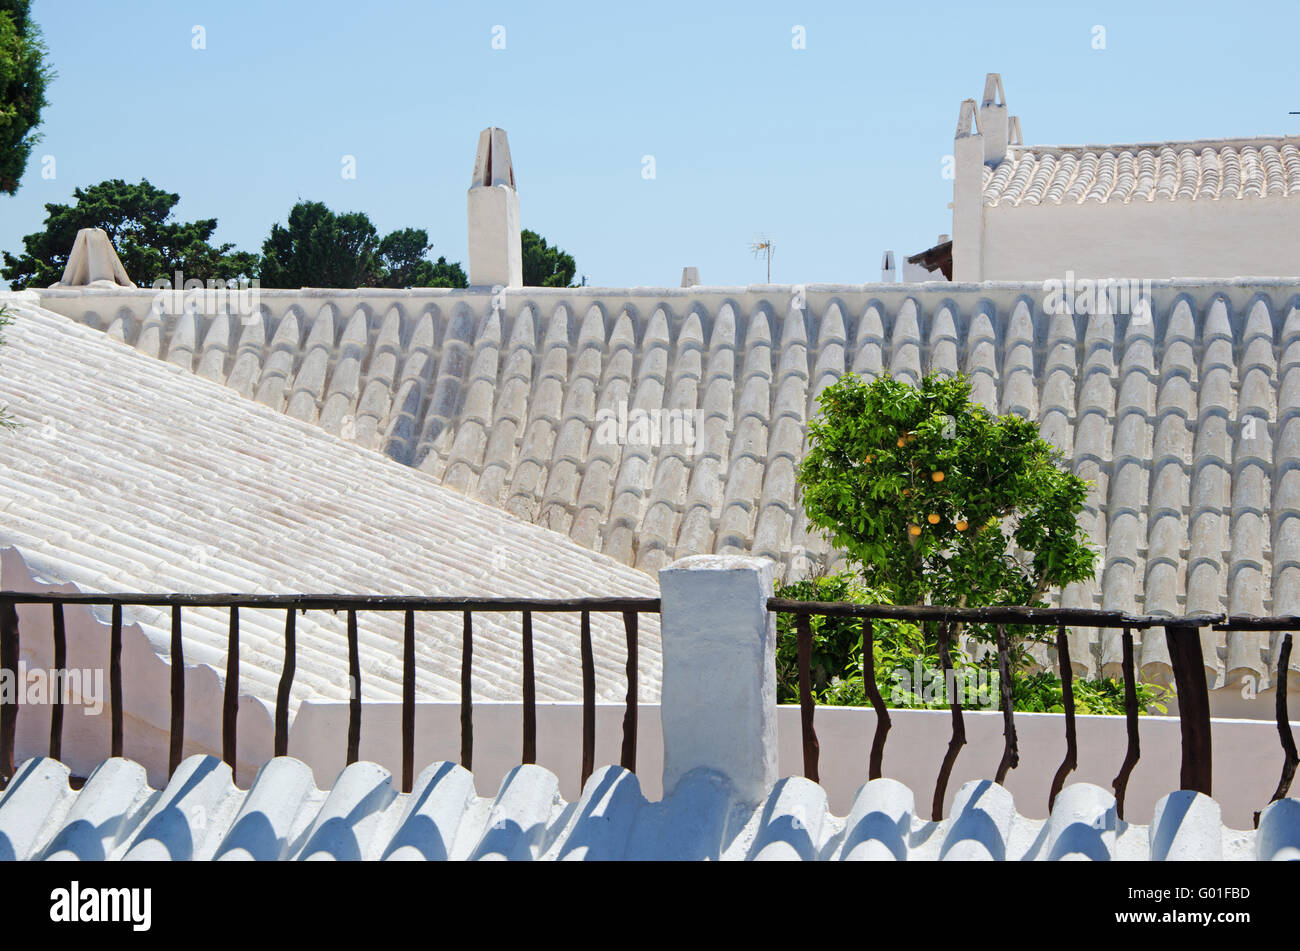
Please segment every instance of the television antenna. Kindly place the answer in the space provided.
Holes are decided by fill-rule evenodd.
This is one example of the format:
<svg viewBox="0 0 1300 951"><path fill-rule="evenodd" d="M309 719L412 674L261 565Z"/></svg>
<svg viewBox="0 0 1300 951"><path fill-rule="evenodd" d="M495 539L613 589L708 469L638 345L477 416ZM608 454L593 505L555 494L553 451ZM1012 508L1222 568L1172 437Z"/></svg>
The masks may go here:
<svg viewBox="0 0 1300 951"><path fill-rule="evenodd" d="M762 256L766 258L766 272L767 276L766 283L771 284L771 261L774 248L774 244L769 234L757 235L755 239L750 245L750 250L757 257Z"/></svg>

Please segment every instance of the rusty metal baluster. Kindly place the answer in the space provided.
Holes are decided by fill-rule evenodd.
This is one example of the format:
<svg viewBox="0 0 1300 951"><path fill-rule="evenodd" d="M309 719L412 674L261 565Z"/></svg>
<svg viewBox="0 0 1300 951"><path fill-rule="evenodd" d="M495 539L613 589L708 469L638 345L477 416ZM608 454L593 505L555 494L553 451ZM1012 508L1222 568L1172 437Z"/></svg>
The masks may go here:
<svg viewBox="0 0 1300 951"><path fill-rule="evenodd" d="M627 654L626 670L627 688L620 766L631 772L636 772L638 717L638 651L639 647L638 630L638 615L634 610L623 613L626 634Z"/></svg>
<svg viewBox="0 0 1300 951"><path fill-rule="evenodd" d="M402 719L402 791L409 794L412 790L414 775L415 699L416 689L415 642L415 611L407 608L404 619Z"/></svg>
<svg viewBox="0 0 1300 951"><path fill-rule="evenodd" d="M1289 724L1287 691L1288 683L1289 664L1293 646L1292 633L1286 632L1279 653L1279 663L1275 689L1276 693L1276 715L1279 735L1285 756L1282 774L1277 788L1269 802L1275 802L1287 796L1300 761L1295 740ZM1255 827L1258 828L1260 813L1256 812L1254 816Z"/></svg>
<svg viewBox="0 0 1300 951"><path fill-rule="evenodd" d="M18 700L17 691L7 701L0 693L0 787L8 783L14 774L15 768L14 762ZM16 607L12 601L0 601L0 670L8 671L16 684L20 651L20 635Z"/></svg>
<svg viewBox="0 0 1300 951"><path fill-rule="evenodd" d="M595 681L594 660L590 624L590 611L582 610L580 617L580 640L582 676L583 704L581 787L585 787L587 781L594 769L596 724L595 719Z"/></svg>
<svg viewBox="0 0 1300 951"><path fill-rule="evenodd" d="M811 659L812 639L810 615L801 612L796 614L797 648L804 771L805 777L819 783L819 745L814 726L815 705L811 689Z"/></svg>
<svg viewBox="0 0 1300 951"><path fill-rule="evenodd" d="M862 624L862 637L864 676L864 686L876 716L876 725L869 760L869 780L881 778L882 772L883 751L888 733L892 725L891 718L876 681L874 654L874 632L873 623L870 618L864 618Z"/></svg>
<svg viewBox="0 0 1300 951"><path fill-rule="evenodd" d="M1005 624L998 624L996 628L999 671L1000 705L1003 713L1004 727L1004 750L995 777L995 782L1003 785L1007 772L1011 769L1017 768L1019 763L1018 740L1014 719L1014 706L1010 651Z"/></svg>
<svg viewBox="0 0 1300 951"><path fill-rule="evenodd" d="M461 765L468 770L472 770L473 739L472 718L472 613L466 609L463 614L461 681L461 708L460 712L461 730Z"/></svg>
<svg viewBox="0 0 1300 951"><path fill-rule="evenodd" d="M1173 668L1178 701L1182 746L1180 778L1181 788L1211 795L1212 753L1208 689L1198 624L1166 624L1165 631L1169 654Z"/></svg>
<svg viewBox="0 0 1300 951"><path fill-rule="evenodd" d="M1113 784L1115 792L1117 817L1123 820L1126 789L1130 774L1140 758L1140 748L1138 722L1139 709L1137 697L1133 639L1131 627L1125 626L1122 635L1122 667L1125 686L1125 708L1128 743L1124 760Z"/></svg>
<svg viewBox="0 0 1300 951"><path fill-rule="evenodd" d="M52 605L52 624L54 655L54 667L58 677L52 690L50 699L52 704L49 749L50 759L61 760L61 746L64 717L63 695L67 677L67 649L64 610L62 602L55 601Z"/></svg>
<svg viewBox="0 0 1300 951"><path fill-rule="evenodd" d="M1077 768L1077 743L1073 689L1073 674L1065 625L1058 622L1057 641L1058 664L1062 686L1065 721L1067 750L1064 758L1053 779L1049 796L1048 808L1049 814L1068 774Z"/></svg>
<svg viewBox="0 0 1300 951"><path fill-rule="evenodd" d="M111 757L123 757L123 730L124 712L122 708L122 674L121 663L122 641L122 604L114 603L111 610L111 622L109 670L111 717Z"/></svg>
<svg viewBox="0 0 1300 951"><path fill-rule="evenodd" d="M956 688L955 677L950 676L953 666L950 654L951 624L946 621L939 621L939 644L941 665L943 672L945 689L950 692L950 706L952 717L952 736L945 755L937 782L932 805L932 817L934 821L941 821L943 804L951 772L961 748L967 742L960 696L960 691Z"/></svg>
<svg viewBox="0 0 1300 951"><path fill-rule="evenodd" d="M523 748L521 761L525 764L534 764L536 760L537 726L536 715L536 690L533 646L532 611L524 611L522 615L523 667L522 673L523 713Z"/></svg>
<svg viewBox="0 0 1300 951"><path fill-rule="evenodd" d="M288 756L289 720L289 707L292 685L296 669L296 607L291 605L286 612L282 674L278 685L275 718L274 756Z"/></svg>
<svg viewBox="0 0 1300 951"><path fill-rule="evenodd" d="M181 605L173 605L171 610L170 705L169 764L168 776L173 774L181 762L184 742L185 687Z"/></svg>
<svg viewBox="0 0 1300 951"><path fill-rule="evenodd" d="M222 731L223 760L231 767L233 780L236 767L239 660L239 605L232 604L229 609L228 653L225 688L223 702Z"/></svg>
<svg viewBox="0 0 1300 951"><path fill-rule="evenodd" d="M347 632L350 694L346 765L358 762L361 731L361 675L359 657L359 643L356 610L350 608L347 612Z"/></svg>

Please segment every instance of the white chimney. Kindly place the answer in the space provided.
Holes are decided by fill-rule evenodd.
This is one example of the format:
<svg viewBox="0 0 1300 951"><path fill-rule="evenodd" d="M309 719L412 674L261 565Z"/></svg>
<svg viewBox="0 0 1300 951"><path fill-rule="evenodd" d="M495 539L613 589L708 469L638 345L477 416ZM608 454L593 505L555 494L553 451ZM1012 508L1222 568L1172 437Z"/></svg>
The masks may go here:
<svg viewBox="0 0 1300 951"><path fill-rule="evenodd" d="M505 130L492 127L480 133L471 186L468 192L469 274L470 286L494 286L517 287L523 286L520 212L513 168Z"/></svg>
<svg viewBox="0 0 1300 951"><path fill-rule="evenodd" d="M979 126L985 138L984 147L984 163L995 166L1006 157L1009 140L1009 131L1008 111L1000 74L996 73L987 74L983 100L979 112Z"/></svg>

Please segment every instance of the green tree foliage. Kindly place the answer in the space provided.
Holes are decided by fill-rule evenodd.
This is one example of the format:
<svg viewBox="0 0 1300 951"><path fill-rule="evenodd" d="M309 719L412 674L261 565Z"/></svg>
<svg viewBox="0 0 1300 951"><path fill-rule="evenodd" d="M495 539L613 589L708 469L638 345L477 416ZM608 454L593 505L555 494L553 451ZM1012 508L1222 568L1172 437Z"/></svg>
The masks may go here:
<svg viewBox="0 0 1300 951"><path fill-rule="evenodd" d="M274 224L264 245L260 273L261 286L273 288L322 287L466 287L468 282L460 265L441 257L434 263L425 257L432 246L424 229L399 229L382 237L365 213L334 213L321 202L299 202L291 209L286 225Z"/></svg>
<svg viewBox="0 0 1300 951"><path fill-rule="evenodd" d="M1088 484L1061 467L1059 453L1042 438L1035 423L1013 415L994 416L970 400L970 384L962 377L927 376L918 388L886 376L869 383L849 373L820 394L821 413L809 425L810 450L797 476L807 516L860 569L864 582L894 603L957 605L1040 604L1048 589L1093 577L1096 557L1077 521L1086 497Z"/></svg>
<svg viewBox="0 0 1300 951"><path fill-rule="evenodd" d="M468 279L459 263L451 262L440 256L436 262L428 260L427 253L432 247L425 230L408 228L392 232L381 240L378 247L379 276L377 282L379 286L394 288L417 287L438 287L459 288L468 287Z"/></svg>
<svg viewBox="0 0 1300 951"><path fill-rule="evenodd" d="M537 233L524 229L521 236L522 250L523 280L524 286L565 287L573 286L572 282L576 271L576 264L573 256L556 247L549 246L546 240Z"/></svg>
<svg viewBox="0 0 1300 951"><path fill-rule="evenodd" d="M42 110L48 104L44 93L55 74L45 63L46 51L38 26L30 17L30 0L0 0L0 193L13 195L16 191L33 147L39 138L37 131Z"/></svg>
<svg viewBox="0 0 1300 951"><path fill-rule="evenodd" d="M915 623L877 619L872 622L875 682L887 706L901 708L947 708L949 701L942 688L937 692L924 690L915 677L918 668L931 684L945 684L935 638L927 638ZM812 638L810 684L817 704L867 706L861 619L814 616L809 619ZM847 572L811 578L776 588L778 598L806 601L843 601L862 604L885 604L884 599ZM1012 708L1017 712L1064 712L1061 678L1051 671L1031 671L1023 659L1012 670ZM797 636L792 614L779 614L776 659L778 703L799 703ZM1116 679L1074 679L1073 692L1078 714L1124 714L1124 684ZM992 708L1001 707L995 657L976 663L962 650L953 648L950 655L958 688L982 674L987 689L982 693ZM1138 683L1139 712L1166 713L1170 691L1157 685Z"/></svg>
<svg viewBox="0 0 1300 951"><path fill-rule="evenodd" d="M863 704L867 703L863 677L862 624L861 619L813 615L809 618L813 641L810 668L811 689L820 704ZM876 619L873 623L874 655L877 682L887 703L891 694L890 676L895 669L910 669L918 658L926 668L939 666L937 646L927 641L914 623ZM776 588L776 597L790 600L882 604L886 600L848 573L837 573L803 580ZM779 703L797 703L799 699L796 628L793 615L779 614L776 666Z"/></svg>
<svg viewBox="0 0 1300 951"><path fill-rule="evenodd" d="M259 275L262 287L273 288L325 287L350 288L370 286L379 268L378 257L379 235L366 214L356 212L337 215L320 202L298 202L290 211L286 225L274 224L264 245Z"/></svg>
<svg viewBox="0 0 1300 951"><path fill-rule="evenodd" d="M78 230L85 228L105 229L128 275L137 285L150 286L157 280L173 281L175 272L182 271L186 280L228 280L250 276L256 271L256 256L234 250L231 244L213 245L210 240L218 224L215 218L182 223L172 220L172 210L179 200L178 194L165 192L142 179L138 185L114 179L75 191L73 205L47 204L43 230L23 237L25 252L17 257L5 252L2 274L16 291L29 286L46 287L60 280Z"/></svg>

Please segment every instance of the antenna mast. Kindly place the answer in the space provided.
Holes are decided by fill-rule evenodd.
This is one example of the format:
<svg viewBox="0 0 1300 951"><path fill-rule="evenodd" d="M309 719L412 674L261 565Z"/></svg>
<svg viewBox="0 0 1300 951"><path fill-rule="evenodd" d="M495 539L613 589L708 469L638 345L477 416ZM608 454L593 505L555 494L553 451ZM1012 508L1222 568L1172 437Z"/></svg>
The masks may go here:
<svg viewBox="0 0 1300 951"><path fill-rule="evenodd" d="M771 261L774 248L774 243L769 235L758 235L749 247L751 251L756 257L761 256L765 256L766 260L766 283L771 284Z"/></svg>

